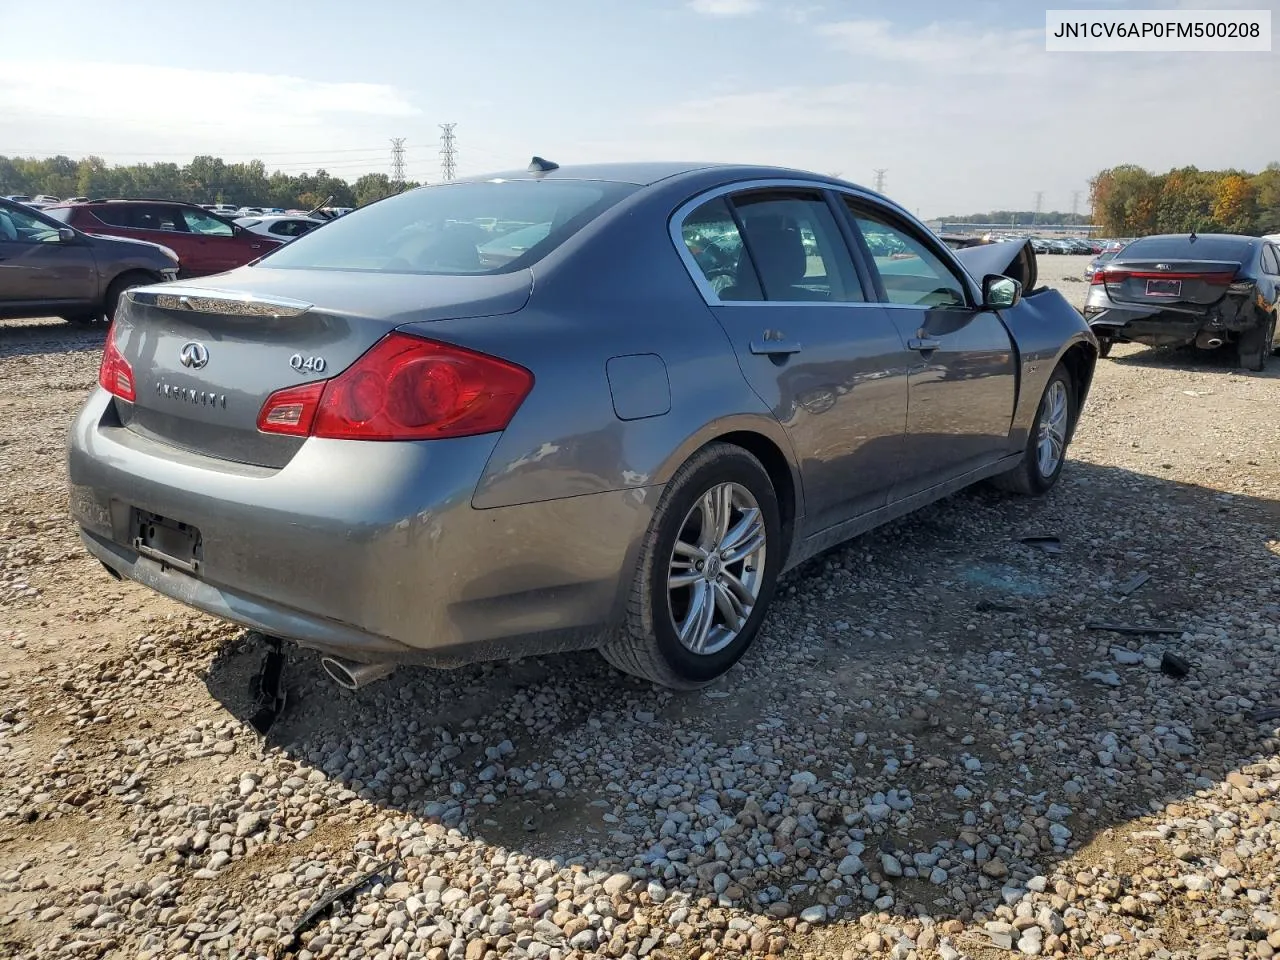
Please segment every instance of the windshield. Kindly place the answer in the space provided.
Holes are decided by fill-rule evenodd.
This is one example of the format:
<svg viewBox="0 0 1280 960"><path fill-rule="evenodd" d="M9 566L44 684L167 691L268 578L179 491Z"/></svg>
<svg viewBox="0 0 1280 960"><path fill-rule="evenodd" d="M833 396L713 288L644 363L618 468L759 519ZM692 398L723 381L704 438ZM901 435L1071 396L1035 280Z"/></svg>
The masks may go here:
<svg viewBox="0 0 1280 960"><path fill-rule="evenodd" d="M1222 261L1247 261L1251 252L1249 240L1224 237L1198 237L1193 241L1186 235L1142 238L1129 244L1123 251L1125 260L1140 259L1169 259Z"/></svg>
<svg viewBox="0 0 1280 960"><path fill-rule="evenodd" d="M0 206L0 240L24 242L59 242L59 225L48 220L29 209L20 209L15 206Z"/></svg>
<svg viewBox="0 0 1280 960"><path fill-rule="evenodd" d="M323 231L311 231L259 261L265 267L287 269L316 269L407 274L491 274L519 270L537 261L602 212L638 189L637 185L605 181L519 180L449 183L415 189L353 211L330 223Z"/></svg>

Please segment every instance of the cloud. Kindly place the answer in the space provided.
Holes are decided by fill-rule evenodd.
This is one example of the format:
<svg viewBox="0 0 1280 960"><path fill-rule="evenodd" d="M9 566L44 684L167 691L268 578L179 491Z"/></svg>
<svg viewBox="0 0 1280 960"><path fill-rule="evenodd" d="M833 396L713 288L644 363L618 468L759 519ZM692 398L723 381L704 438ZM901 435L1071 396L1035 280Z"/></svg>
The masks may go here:
<svg viewBox="0 0 1280 960"><path fill-rule="evenodd" d="M898 30L888 19L842 21L818 26L817 32L828 39L836 48L859 56L906 64L935 73L968 74L998 74L1025 73L1030 65L1045 55L1043 26L1037 29L1011 29L981 28L965 22L935 22L913 30Z"/></svg>
<svg viewBox="0 0 1280 960"><path fill-rule="evenodd" d="M353 178L366 171L387 169L388 136L400 135L421 110L395 87L378 83L318 81L287 75L128 64L89 63L70 59L51 70L47 62L0 61L0 127L9 133L0 149L7 153L65 153L72 156L98 154L115 163L163 160L182 162L201 152L233 159L262 156L269 166L314 167L323 164L336 173ZM436 145L432 142L429 155L434 166Z"/></svg>
<svg viewBox="0 0 1280 960"><path fill-rule="evenodd" d="M209 125L261 122L276 125L317 125L336 118L353 116L408 117L421 112L391 86L358 82L323 82L282 75L126 64L63 62L51 71L46 63L0 62L0 114L26 116L35 119L65 117L90 119L109 116L112 122L132 122L179 127L188 122Z"/></svg>
<svg viewBox="0 0 1280 960"><path fill-rule="evenodd" d="M1275 70L1268 54L1229 58L1216 54L1050 54L1044 50L1043 28L1028 30L943 21L907 30L882 20L850 20L813 28L837 50L843 67L818 73L826 83L748 84L660 107L648 114L646 128L655 139L676 138L689 145L685 153L822 170L842 170L848 179L868 183L875 168L888 168L888 194L926 215L1031 206L1036 191L1044 190L1046 208L1070 209L1073 191L1087 192L1087 179L1103 167L1130 161L1161 171L1181 165L1259 169L1280 154L1280 130L1257 128L1251 138L1190 136L1177 117L1218 115L1224 103L1258 103L1259 90L1274 88ZM1207 87L1202 78L1210 72L1218 79Z"/></svg>
<svg viewBox="0 0 1280 960"><path fill-rule="evenodd" d="M758 11L762 5L761 0L689 0L689 7L697 13L708 16L727 17L748 16Z"/></svg>

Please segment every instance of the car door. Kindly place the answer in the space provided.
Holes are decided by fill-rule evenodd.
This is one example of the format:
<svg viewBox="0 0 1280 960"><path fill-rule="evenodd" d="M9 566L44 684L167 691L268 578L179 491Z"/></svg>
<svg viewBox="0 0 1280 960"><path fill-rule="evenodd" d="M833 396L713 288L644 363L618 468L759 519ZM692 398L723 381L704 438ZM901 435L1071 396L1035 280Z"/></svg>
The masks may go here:
<svg viewBox="0 0 1280 960"><path fill-rule="evenodd" d="M22 304L33 304L52 310L71 305L83 305L96 299L96 262L91 247L79 236L74 240L61 240L57 231L64 225L54 220L4 204L0 209L0 304L12 308Z"/></svg>
<svg viewBox="0 0 1280 960"><path fill-rule="evenodd" d="M890 498L900 500L995 461L1010 453L1010 435L1017 392L1017 354L1011 335L997 312L979 309L971 281L943 244L929 238L926 231L871 198L849 197L844 200L879 298L913 357L909 377L909 397L903 474Z"/></svg>
<svg viewBox="0 0 1280 960"><path fill-rule="evenodd" d="M181 276L195 275L192 268L199 254L176 205L159 202L130 202L117 204L108 202L100 205L94 209L95 215L111 223L127 227L127 231L123 235L169 247L179 256Z"/></svg>
<svg viewBox="0 0 1280 960"><path fill-rule="evenodd" d="M239 228L202 210L193 207L181 209L181 215L193 239L200 249L201 272L207 274L225 272L255 259L276 243Z"/></svg>
<svg viewBox="0 0 1280 960"><path fill-rule="evenodd" d="M838 222L833 198L818 188L765 186L728 192L689 204L679 222L684 255L711 310L728 335L746 379L787 431L800 467L806 511L806 535L885 506L903 448L907 405L907 354L898 333L881 305L870 302Z"/></svg>

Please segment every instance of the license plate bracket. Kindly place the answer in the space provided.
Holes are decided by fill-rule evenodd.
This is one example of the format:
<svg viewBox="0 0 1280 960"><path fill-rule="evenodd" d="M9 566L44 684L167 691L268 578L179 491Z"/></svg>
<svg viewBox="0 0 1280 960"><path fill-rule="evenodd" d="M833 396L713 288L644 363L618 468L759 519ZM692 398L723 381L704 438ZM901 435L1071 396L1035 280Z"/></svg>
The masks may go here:
<svg viewBox="0 0 1280 960"><path fill-rule="evenodd" d="M157 561L164 567L170 567L193 574L199 574L203 560L203 546L200 531L192 525L137 508L131 510L132 545L139 553Z"/></svg>
<svg viewBox="0 0 1280 960"><path fill-rule="evenodd" d="M1147 279L1146 284L1145 296L1177 297L1181 295L1181 279Z"/></svg>

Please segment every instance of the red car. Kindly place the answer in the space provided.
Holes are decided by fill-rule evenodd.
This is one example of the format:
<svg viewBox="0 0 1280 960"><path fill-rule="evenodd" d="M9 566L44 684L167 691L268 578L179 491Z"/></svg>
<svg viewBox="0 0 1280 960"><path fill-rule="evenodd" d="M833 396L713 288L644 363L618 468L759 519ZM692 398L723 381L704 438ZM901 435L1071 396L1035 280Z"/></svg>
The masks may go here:
<svg viewBox="0 0 1280 960"><path fill-rule="evenodd" d="M174 250L180 261L180 278L190 278L225 272L254 260L279 246L282 242L250 232L195 205L181 202L138 199L111 199L53 206L43 212L88 234L137 239L159 244Z"/></svg>

